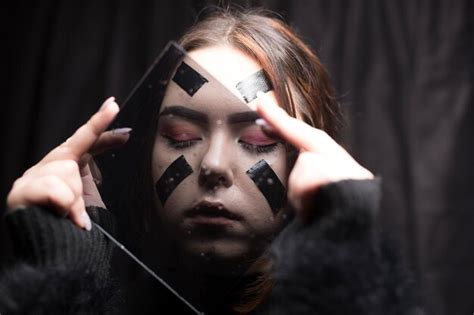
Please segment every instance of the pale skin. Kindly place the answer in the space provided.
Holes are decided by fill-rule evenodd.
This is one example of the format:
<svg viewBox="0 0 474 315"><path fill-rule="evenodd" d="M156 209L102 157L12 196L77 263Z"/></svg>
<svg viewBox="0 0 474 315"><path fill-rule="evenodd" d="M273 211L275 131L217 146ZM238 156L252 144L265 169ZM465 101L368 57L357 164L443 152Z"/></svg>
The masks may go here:
<svg viewBox="0 0 474 315"><path fill-rule="evenodd" d="M157 241L153 243L150 252L160 243L163 247L160 252L169 254L168 265L174 265L176 261L186 261L177 256L194 257L187 268L213 273L217 272L216 264L210 263L208 259L219 260L220 272L228 274L231 266L243 265L242 261L251 261L262 253L283 223L284 211L274 215L267 200L245 172L263 158L285 186L289 172L287 163L285 146L266 135L254 121L258 116L245 103L240 93L235 87L238 82L261 69L260 65L252 59L229 46L218 45L191 51L183 61L208 80L192 97L172 80L168 86L162 104L152 156L152 170L153 182L158 181L172 162L182 153L194 172L177 186L164 204L155 199L157 219ZM196 205L204 201L220 204L222 209L240 217L218 227L210 227L185 214ZM191 119L183 113L172 111L177 107L198 113L200 118ZM163 265L164 258L162 253L159 259ZM272 149L268 151L261 145L266 145ZM197 262L203 264L197 268ZM240 120L232 119L240 116Z"/></svg>
<svg viewBox="0 0 474 315"><path fill-rule="evenodd" d="M374 175L355 161L353 157L324 131L313 127L295 118L291 117L270 98L263 93L259 93L259 99L256 110L266 123L262 128L274 133L301 151L288 179L288 198L296 212L302 219L306 219L310 214L304 210L315 209L310 203L315 192L322 186L331 183L351 179L356 180L373 179Z"/></svg>
<svg viewBox="0 0 474 315"><path fill-rule="evenodd" d="M48 153L45 157L16 180L7 197L7 209L11 211L34 205L43 206L63 216L67 216L80 228L90 230L91 222L85 210L86 205L104 206L92 177L88 164L92 155L118 145L125 143L128 139L128 133L116 134L104 131L117 115L119 108L113 97L105 101L100 111L96 113L65 142ZM265 122L261 128L266 132L270 129L282 139L300 150L300 154L290 174L288 181L288 197L299 217L305 220L310 214L304 212L315 208L311 203L311 196L323 185L343 180L352 179L360 180L374 178L373 174L354 160L349 153L324 132L288 115L276 102L274 98L268 93L260 95L254 107ZM239 54L243 53L234 49Z"/></svg>
<svg viewBox="0 0 474 315"><path fill-rule="evenodd" d="M109 148L121 145L128 140L129 135L111 132L104 132L119 111L119 107L112 96L105 101L100 110L96 113L68 139L63 143L51 151L40 161L35 165L27 170L22 176L15 181L7 197L7 210L11 211L33 205L43 206L54 211L61 216L67 216L78 226L87 230L91 230L91 222L85 210L86 205L92 205L105 207L92 177L88 163L92 154L98 153Z"/></svg>

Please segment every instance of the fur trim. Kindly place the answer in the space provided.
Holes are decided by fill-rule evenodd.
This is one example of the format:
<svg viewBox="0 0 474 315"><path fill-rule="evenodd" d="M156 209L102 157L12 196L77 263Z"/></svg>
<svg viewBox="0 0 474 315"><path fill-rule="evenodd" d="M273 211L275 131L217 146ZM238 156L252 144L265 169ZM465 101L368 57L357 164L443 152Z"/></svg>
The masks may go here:
<svg viewBox="0 0 474 315"><path fill-rule="evenodd" d="M414 283L401 262L401 258L393 245L388 240L374 239L370 233L363 233L358 237L342 241L322 237L323 233L317 229L304 226L298 222L294 222L285 235L292 236L280 238L273 248L273 254L275 258L275 286L269 301L267 301L266 314L360 314L368 315L385 314L419 314L414 296Z"/></svg>
<svg viewBox="0 0 474 315"><path fill-rule="evenodd" d="M118 291L114 281L96 281L91 273L72 272L64 267L34 267L28 264L20 263L4 273L0 281L0 314L98 314L117 313Z"/></svg>

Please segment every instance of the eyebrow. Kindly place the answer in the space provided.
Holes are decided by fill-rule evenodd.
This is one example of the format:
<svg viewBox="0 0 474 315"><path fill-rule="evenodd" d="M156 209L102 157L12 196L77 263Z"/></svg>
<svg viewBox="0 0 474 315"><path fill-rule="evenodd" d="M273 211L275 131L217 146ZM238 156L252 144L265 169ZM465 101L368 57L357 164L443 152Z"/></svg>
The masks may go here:
<svg viewBox="0 0 474 315"><path fill-rule="evenodd" d="M165 109L158 115L161 116L173 115L189 120L196 121L202 123L208 123L209 119L208 115L198 111L189 108L184 106L174 105L163 108ZM227 124L235 124L249 122L253 122L260 117L256 111L248 111L244 112L241 112L230 114L227 119Z"/></svg>
<svg viewBox="0 0 474 315"><path fill-rule="evenodd" d="M160 116L171 115L178 116L185 119L201 122L207 123L208 121L208 117L207 115L195 110L182 106L171 106L164 108L164 109L160 114Z"/></svg>
<svg viewBox="0 0 474 315"><path fill-rule="evenodd" d="M227 121L230 124L234 124L248 122L255 122L256 119L260 118L260 117L256 111L249 111L245 112L241 112L229 115Z"/></svg>

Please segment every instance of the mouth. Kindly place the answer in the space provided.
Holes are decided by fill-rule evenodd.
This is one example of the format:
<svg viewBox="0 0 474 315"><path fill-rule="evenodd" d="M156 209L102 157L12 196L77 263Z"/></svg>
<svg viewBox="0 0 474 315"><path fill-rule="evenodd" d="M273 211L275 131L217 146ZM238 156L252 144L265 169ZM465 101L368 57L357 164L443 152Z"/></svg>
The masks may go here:
<svg viewBox="0 0 474 315"><path fill-rule="evenodd" d="M223 204L219 202L201 201L195 205L189 210L184 215L189 218L196 224L219 225L225 225L233 223L233 222L242 220L241 216L233 212L228 210Z"/></svg>

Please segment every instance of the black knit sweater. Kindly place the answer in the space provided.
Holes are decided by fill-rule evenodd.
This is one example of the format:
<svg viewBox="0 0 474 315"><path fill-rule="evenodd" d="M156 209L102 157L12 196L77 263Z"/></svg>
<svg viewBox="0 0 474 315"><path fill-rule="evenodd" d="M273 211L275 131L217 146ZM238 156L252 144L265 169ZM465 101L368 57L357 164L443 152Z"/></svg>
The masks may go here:
<svg viewBox="0 0 474 315"><path fill-rule="evenodd" d="M414 297L412 283L393 245L384 238L374 224L380 196L380 184L378 180L347 180L322 187L316 196L315 216L310 223L303 223L296 219L282 232L272 245L275 285L270 297L257 312L265 314L419 314ZM79 229L69 219L57 217L52 212L36 207L9 212L5 218L15 250L17 262L5 271L0 281L0 314L90 314L119 313L118 288L110 271L110 260L113 244L94 226L90 232ZM114 228L114 217L108 210L96 208L87 208L92 220L110 231ZM168 314L168 311L153 309L154 314Z"/></svg>

